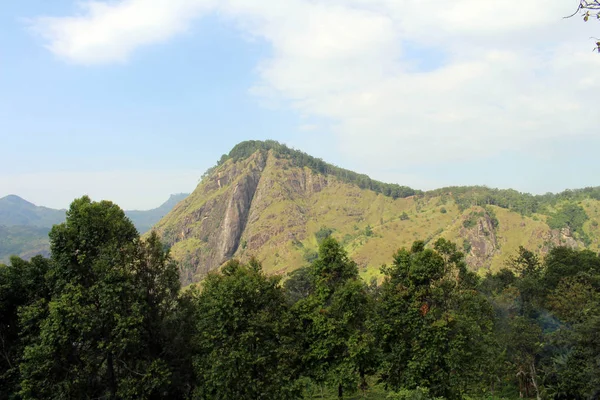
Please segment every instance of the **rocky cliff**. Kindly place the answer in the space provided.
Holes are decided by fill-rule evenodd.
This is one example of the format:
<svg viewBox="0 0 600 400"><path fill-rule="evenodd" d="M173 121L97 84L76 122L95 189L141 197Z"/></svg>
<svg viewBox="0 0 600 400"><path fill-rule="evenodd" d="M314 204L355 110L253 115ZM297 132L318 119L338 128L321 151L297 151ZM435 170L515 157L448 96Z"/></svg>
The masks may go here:
<svg viewBox="0 0 600 400"><path fill-rule="evenodd" d="M442 236L457 243L467 255L467 261L473 269L482 272L503 267L520 245L543 254L556 245L584 246L569 230L550 229L546 223L546 216L535 214L525 216L506 208L492 205L461 207L453 196L443 193L419 194L396 198L346 182L342 177L316 171L312 168L300 165L293 159L269 149L261 149L243 157L230 157L211 170L190 196L180 203L154 227L172 250L173 255L180 263L183 284L200 280L210 271L216 269L231 258L247 259L255 255L267 271L280 273L300 267L314 259L320 236L330 234L340 241L361 268L361 273L367 278L378 275L380 265L390 262L392 255L399 247L411 245L414 240L425 240L429 243ZM597 217L598 201L582 202L592 219ZM589 245L598 247L600 241L595 240Z"/></svg>

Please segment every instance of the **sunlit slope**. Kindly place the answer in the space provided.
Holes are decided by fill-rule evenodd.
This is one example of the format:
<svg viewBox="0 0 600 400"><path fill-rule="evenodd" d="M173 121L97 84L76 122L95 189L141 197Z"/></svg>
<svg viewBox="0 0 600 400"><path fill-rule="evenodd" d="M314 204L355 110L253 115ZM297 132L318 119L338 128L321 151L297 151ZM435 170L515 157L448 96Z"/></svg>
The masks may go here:
<svg viewBox="0 0 600 400"><path fill-rule="evenodd" d="M598 233L599 201L592 198L544 200L510 191L490 195L487 188L452 188L423 193L403 187L394 195L395 187L389 188L378 182L365 182L362 175L347 177L342 169L328 171L328 167L309 167L303 158L287 148L284 154L259 142L260 147L253 152L245 148L242 156L224 156L218 165L210 170L193 193L178 205L155 226L180 263L183 283L198 281L231 258L248 259L255 256L268 272L281 273L301 267L315 258L319 240L330 234L341 242L359 265L362 274L368 278L377 276L381 265L390 262L393 254L399 247L410 246L414 240L424 240L430 244L441 236L456 242L466 254L471 268L481 272L503 268L521 245L543 255L553 246L562 245L598 249L600 242ZM576 232L568 226L551 228L546 221L566 202L585 211L587 219ZM506 196L517 205L501 204ZM540 206L539 201L547 201L549 205ZM529 201L534 212L528 212ZM488 204L496 202L504 206ZM377 189L363 188L368 185Z"/></svg>

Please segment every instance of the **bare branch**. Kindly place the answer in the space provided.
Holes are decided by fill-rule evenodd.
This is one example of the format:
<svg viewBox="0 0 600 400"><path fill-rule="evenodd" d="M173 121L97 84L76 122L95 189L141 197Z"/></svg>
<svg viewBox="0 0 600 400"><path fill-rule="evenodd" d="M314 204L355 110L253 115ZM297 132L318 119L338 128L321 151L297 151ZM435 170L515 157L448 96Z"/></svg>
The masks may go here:
<svg viewBox="0 0 600 400"><path fill-rule="evenodd" d="M581 10L582 6L580 3L579 5L574 13L568 16L562 18L566 19L571 18L574 16Z"/></svg>
<svg viewBox="0 0 600 400"><path fill-rule="evenodd" d="M576 11L572 14L562 18L571 18L581 11L583 18L584 22L586 22L591 18L589 17L594 17L598 20L600 20L600 0L580 0ZM600 40L594 38L596 41L593 51L600 53Z"/></svg>

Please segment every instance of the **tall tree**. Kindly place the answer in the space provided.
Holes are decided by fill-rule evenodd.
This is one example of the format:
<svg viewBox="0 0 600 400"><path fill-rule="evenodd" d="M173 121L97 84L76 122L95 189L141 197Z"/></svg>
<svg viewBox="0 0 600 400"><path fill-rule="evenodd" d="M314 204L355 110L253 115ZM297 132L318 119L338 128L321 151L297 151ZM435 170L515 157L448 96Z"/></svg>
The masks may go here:
<svg viewBox="0 0 600 400"><path fill-rule="evenodd" d="M546 258L543 280L546 295L544 305L553 314L554 324L558 326L547 334L545 340L552 352L544 361L545 383L547 391L558 397L567 398L594 398L600 396L600 342L597 333L600 329L600 256L588 250L576 250L563 247L559 247L552 250Z"/></svg>
<svg viewBox="0 0 600 400"><path fill-rule="evenodd" d="M375 341L372 324L373 303L366 286L359 277L356 263L349 258L339 243L330 237L322 241L319 250L319 257L312 264L309 270L312 276L313 284L310 294L295 304L295 310L299 316L304 334L304 362L310 377L317 382L330 384L337 389L338 397L343 397L345 391L355 391L359 386L366 387L366 375L374 371L377 362Z"/></svg>
<svg viewBox="0 0 600 400"><path fill-rule="evenodd" d="M491 307L485 298L476 290L477 278L467 270L463 254L456 250L456 246L441 238L435 244L433 249L426 249L423 242L415 242L410 250L402 249L397 252L391 266L382 268L385 278L380 290L379 303L379 338L384 356L382 375L384 381L394 389L427 387L434 396L443 396L447 398L459 398L465 393L484 384L484 378L492 360L494 345L492 336L493 316Z"/></svg>
<svg viewBox="0 0 600 400"><path fill-rule="evenodd" d="M23 310L21 324L38 330L39 335L30 335L31 340L25 349L21 369L21 395L25 398L103 398L114 399L162 397L171 391L172 370L164 356L166 349L165 322L175 306L178 293L177 270L154 235L145 243L140 243L137 231L119 207L110 202L92 202L87 196L72 202L65 222L54 227L50 234L52 257L48 277L51 284L49 304L35 304Z"/></svg>
<svg viewBox="0 0 600 400"><path fill-rule="evenodd" d="M557 247L552 249L542 263L531 251L521 248L509 264L516 273L506 270L485 278L482 287L493 303L497 313L496 335L503 349L501 365L507 365L507 369L497 371L501 381L506 382L504 393L508 395L518 394L523 397L571 398L575 399L594 398L600 391L599 369L597 361L600 356L600 346L593 332L599 328L600 290L600 256L588 250L578 250L565 247Z"/></svg>
<svg viewBox="0 0 600 400"><path fill-rule="evenodd" d="M0 264L0 395L0 399L11 399L17 396L19 380L19 367L25 342L25 331L20 330L19 316L20 310L35 303L45 304L48 300L49 293L45 278L49 265L48 260L40 256L36 256L29 262L16 257L12 257L8 266Z"/></svg>
<svg viewBox="0 0 600 400"><path fill-rule="evenodd" d="M518 251L517 255L510 258L508 265L519 275L519 279L515 282L520 296L520 315L525 317L534 318L539 309L539 307L543 293L543 286L541 285L542 267L542 263L537 255L521 246Z"/></svg>
<svg viewBox="0 0 600 400"><path fill-rule="evenodd" d="M279 284L279 278L263 274L260 264L253 260L246 266L234 260L225 265L220 273L212 273L203 281L201 293L196 294L197 314L197 334L194 344L197 351L195 358L195 370L199 384L194 394L198 399L292 399L300 397L300 388L297 382L300 372L294 334L295 325L291 319L284 293Z"/></svg>

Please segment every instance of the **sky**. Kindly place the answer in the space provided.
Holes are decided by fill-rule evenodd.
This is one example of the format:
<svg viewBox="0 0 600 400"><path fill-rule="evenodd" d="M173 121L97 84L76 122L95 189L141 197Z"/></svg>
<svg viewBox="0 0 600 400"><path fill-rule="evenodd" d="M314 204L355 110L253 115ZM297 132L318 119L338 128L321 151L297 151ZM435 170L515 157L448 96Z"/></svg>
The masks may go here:
<svg viewBox="0 0 600 400"><path fill-rule="evenodd" d="M73 199L87 193L95 200L110 199L126 209L148 209L160 205L172 193L193 192L203 172L240 141L273 139L340 166L367 174L373 178L425 190L443 186L477 184L537 193L600 185L600 138L594 112L600 86L600 54L593 52L595 37L600 36L600 22L583 22L581 16L563 19L577 9L577 0L549 0L545 2L454 0L442 8L437 0L95 0L23 0L6 2L0 9L0 197L14 193L38 205L65 209Z"/></svg>

